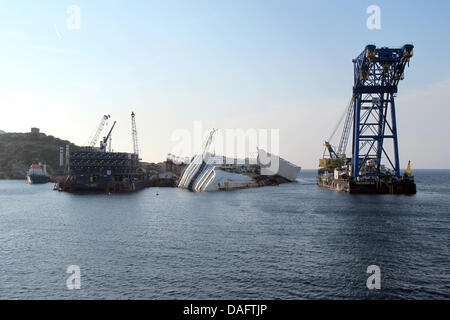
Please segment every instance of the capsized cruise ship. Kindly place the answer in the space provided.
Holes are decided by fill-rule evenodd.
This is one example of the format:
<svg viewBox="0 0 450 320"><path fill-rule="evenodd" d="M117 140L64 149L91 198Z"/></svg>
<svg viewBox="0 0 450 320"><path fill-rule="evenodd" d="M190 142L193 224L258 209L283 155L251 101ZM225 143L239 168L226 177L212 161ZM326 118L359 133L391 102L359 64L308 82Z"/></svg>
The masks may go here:
<svg viewBox="0 0 450 320"><path fill-rule="evenodd" d="M184 170L178 183L178 187L192 191L199 192L218 191L274 185L295 181L301 169L301 167L295 165L285 160L280 157L269 153L262 149L257 149L257 159L232 159L222 156L216 156L206 151L212 142L213 130L205 146L203 153L196 155Z"/></svg>

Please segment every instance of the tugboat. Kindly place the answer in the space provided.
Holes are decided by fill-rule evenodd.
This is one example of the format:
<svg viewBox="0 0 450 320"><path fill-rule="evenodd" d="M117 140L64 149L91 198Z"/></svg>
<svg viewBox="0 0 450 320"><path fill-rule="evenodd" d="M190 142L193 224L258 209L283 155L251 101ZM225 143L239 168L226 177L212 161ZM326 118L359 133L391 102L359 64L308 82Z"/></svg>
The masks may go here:
<svg viewBox="0 0 450 320"><path fill-rule="evenodd" d="M27 182L30 184L44 184L48 182L49 180L46 174L45 165L44 166L40 164L34 164L30 166L30 167L27 174Z"/></svg>

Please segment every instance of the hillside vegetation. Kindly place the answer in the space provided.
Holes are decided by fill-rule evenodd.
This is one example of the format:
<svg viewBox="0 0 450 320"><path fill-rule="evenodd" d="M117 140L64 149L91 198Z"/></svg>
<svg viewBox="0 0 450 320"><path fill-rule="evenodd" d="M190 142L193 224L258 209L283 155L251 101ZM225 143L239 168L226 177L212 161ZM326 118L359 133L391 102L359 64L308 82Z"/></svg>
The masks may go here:
<svg viewBox="0 0 450 320"><path fill-rule="evenodd" d="M32 133L6 133L0 135L0 179L25 179L28 168L31 164L41 162L47 165L47 170L50 174L59 168L59 147L64 147L69 143L71 150L76 150L80 148L69 141L56 138L52 136L48 136L43 133L36 134Z"/></svg>

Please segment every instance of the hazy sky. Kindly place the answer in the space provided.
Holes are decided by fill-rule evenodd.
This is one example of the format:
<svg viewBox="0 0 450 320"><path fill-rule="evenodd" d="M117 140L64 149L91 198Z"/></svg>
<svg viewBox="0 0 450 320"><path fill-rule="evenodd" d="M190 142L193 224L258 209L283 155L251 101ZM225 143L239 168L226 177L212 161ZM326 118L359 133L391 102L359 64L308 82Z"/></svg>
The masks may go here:
<svg viewBox="0 0 450 320"><path fill-rule="evenodd" d="M0 8L0 129L9 132L24 132L37 125L43 132L84 145L95 129L103 114L110 114L118 123L113 136L113 148L118 151L132 151L130 111L135 111L143 160L161 162L177 143L170 139L176 129L193 130L194 120L201 120L205 128L280 129L280 151L282 156L305 168L316 168L323 151L323 141L328 138L345 108L352 91L352 61L369 42L381 46L401 46L407 42L415 45L415 55L399 88L397 110L402 168L411 159L415 168L449 168L450 114L450 1L270 1L266 0L206 1L101 1L97 0L19 1L1 1ZM368 30L366 8L373 3L381 8L381 30ZM80 28L76 29L75 11L66 12L72 4L80 8Z"/></svg>

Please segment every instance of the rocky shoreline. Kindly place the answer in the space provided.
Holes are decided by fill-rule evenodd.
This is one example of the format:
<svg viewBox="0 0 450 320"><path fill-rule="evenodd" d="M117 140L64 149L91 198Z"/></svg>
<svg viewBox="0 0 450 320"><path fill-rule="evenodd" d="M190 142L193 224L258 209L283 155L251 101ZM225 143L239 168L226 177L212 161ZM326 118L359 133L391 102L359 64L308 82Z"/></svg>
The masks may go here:
<svg viewBox="0 0 450 320"><path fill-rule="evenodd" d="M4 168L0 167L0 180L22 180L26 179L27 172L28 168L29 167L22 162L18 162L20 163L16 163L12 164L9 168Z"/></svg>

